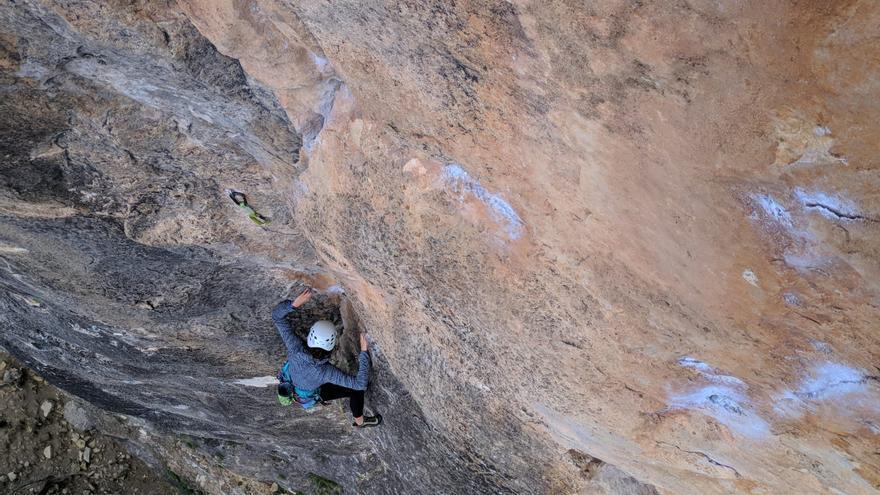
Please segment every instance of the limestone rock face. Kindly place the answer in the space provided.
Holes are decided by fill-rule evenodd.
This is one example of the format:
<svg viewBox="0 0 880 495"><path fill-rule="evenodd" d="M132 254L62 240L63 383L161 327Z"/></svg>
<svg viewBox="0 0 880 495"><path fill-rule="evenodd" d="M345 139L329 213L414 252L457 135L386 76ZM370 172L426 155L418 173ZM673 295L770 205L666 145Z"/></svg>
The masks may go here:
<svg viewBox="0 0 880 495"><path fill-rule="evenodd" d="M879 4L862 0L832 2L599 1L591 2L197 0L114 2L29 0L0 6L0 243L2 346L60 386L107 410L127 415L156 439L185 434L230 446L222 469L297 491L315 474L357 492L678 493L873 493L880 489L880 382L878 376L880 313L880 81ZM375 368L369 401L387 420L380 430L351 431L344 413L332 407L311 414L274 407L271 390L248 386L274 374L284 352L268 317L272 305L306 283L323 292L295 323L302 329L318 316L347 321L343 350L352 349L355 325L371 334ZM240 190L271 223L258 227L226 197L225 189ZM189 471L219 493L241 491L213 467ZM160 454L187 464L159 439Z"/></svg>

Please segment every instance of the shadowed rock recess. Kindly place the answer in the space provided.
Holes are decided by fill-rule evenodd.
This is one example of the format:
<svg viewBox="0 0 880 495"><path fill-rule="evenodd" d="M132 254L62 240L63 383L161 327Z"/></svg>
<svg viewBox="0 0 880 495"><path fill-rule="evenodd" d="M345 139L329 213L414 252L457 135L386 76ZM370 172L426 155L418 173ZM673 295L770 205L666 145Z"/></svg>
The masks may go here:
<svg viewBox="0 0 880 495"><path fill-rule="evenodd" d="M880 491L880 129L880 3L868 0L814 1L605 0L589 2L554 1L7 0L0 8L0 346L54 385L96 406L94 423L209 494L273 490L364 493L852 493ZM270 381L285 353L269 317L271 306L307 285L320 290L293 323L300 332L319 316L346 324L337 364L351 367L358 326L371 334L374 368L367 404L386 418L380 429L353 430L343 405L324 406L313 412L276 407ZM227 197L226 189L240 190L270 223L259 227Z"/></svg>

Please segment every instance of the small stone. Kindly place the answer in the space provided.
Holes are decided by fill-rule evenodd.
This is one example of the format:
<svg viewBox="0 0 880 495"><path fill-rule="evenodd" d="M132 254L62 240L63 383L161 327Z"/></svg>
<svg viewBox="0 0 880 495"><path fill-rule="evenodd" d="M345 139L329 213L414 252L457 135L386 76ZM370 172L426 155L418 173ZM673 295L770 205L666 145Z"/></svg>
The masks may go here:
<svg viewBox="0 0 880 495"><path fill-rule="evenodd" d="M80 438L75 441L76 446L80 449L82 449L86 448L86 442L82 439Z"/></svg>
<svg viewBox="0 0 880 495"><path fill-rule="evenodd" d="M0 361L0 372L4 371L7 365L8 364L4 361Z"/></svg>
<svg viewBox="0 0 880 495"><path fill-rule="evenodd" d="M21 378L21 371L15 368L11 368L4 371L3 376L3 382L7 384L15 384L19 382Z"/></svg>
<svg viewBox="0 0 880 495"><path fill-rule="evenodd" d="M82 431L88 429L92 426L92 422L87 411L73 400L69 400L64 405L63 415L66 421L76 430Z"/></svg>
<svg viewBox="0 0 880 495"><path fill-rule="evenodd" d="M278 484L276 483L272 483L270 490L271 493L274 494L278 493L280 490L280 488Z"/></svg>
<svg viewBox="0 0 880 495"><path fill-rule="evenodd" d="M6 475L10 482L15 482L18 477L18 475L14 472L10 472Z"/></svg>
<svg viewBox="0 0 880 495"><path fill-rule="evenodd" d="M90 462L91 452L91 448L87 447L86 447L83 452L83 460L86 464Z"/></svg>
<svg viewBox="0 0 880 495"><path fill-rule="evenodd" d="M51 446L46 446L43 451L43 456L47 459L51 459L52 455L52 450Z"/></svg>
<svg viewBox="0 0 880 495"><path fill-rule="evenodd" d="M54 406L55 405L51 402L53 401L46 400L41 403L40 409L42 413L44 418L47 418L48 416L51 412Z"/></svg>
<svg viewBox="0 0 880 495"><path fill-rule="evenodd" d="M0 483L5 483L7 480L7 476L6 474L2 474L1 476L0 474Z"/></svg>

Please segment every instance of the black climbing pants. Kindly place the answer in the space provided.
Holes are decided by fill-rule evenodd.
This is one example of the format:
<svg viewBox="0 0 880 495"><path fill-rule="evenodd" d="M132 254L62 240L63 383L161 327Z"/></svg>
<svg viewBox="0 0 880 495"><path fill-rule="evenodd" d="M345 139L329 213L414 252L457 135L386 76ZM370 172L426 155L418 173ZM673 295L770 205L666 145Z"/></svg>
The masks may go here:
<svg viewBox="0 0 880 495"><path fill-rule="evenodd" d="M363 416L364 404L364 396L365 392L344 387L329 383L321 385L319 392L319 396L324 401L330 401L348 397L350 400L350 410L355 418Z"/></svg>

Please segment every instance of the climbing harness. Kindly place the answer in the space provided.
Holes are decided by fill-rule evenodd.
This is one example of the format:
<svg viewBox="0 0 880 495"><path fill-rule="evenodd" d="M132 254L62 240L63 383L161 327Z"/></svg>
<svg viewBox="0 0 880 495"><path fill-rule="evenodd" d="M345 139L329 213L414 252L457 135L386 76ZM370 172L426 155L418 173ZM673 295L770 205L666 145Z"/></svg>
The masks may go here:
<svg viewBox="0 0 880 495"><path fill-rule="evenodd" d="M289 374L289 362L286 360L277 376L277 378L280 384L288 383L293 393L289 396L285 396L279 393L278 400L280 404L286 406L291 405L293 401L297 402L304 409L311 409L321 401L319 394L319 389L311 390L301 389L293 385L292 379Z"/></svg>
<svg viewBox="0 0 880 495"><path fill-rule="evenodd" d="M231 189L226 189L226 192L236 205L242 208L248 215L251 220L258 225L263 226L267 224L270 220L259 213L249 206L245 194Z"/></svg>

